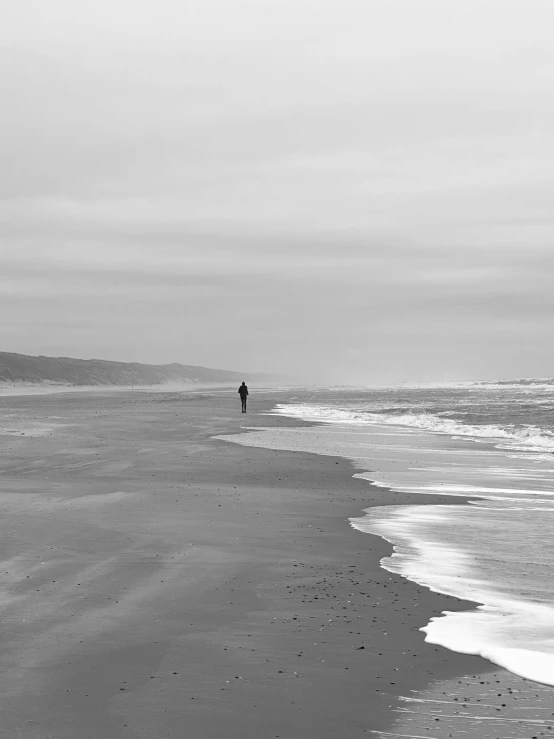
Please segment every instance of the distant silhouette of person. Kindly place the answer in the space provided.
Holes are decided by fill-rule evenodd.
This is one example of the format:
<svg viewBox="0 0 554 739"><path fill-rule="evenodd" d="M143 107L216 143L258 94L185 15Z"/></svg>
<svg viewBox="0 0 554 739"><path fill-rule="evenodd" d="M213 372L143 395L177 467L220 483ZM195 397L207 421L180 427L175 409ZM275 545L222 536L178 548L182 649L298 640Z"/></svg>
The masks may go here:
<svg viewBox="0 0 554 739"><path fill-rule="evenodd" d="M247 397L249 393L246 385L244 380L238 390L241 400L242 409L242 413L246 413L246 407Z"/></svg>

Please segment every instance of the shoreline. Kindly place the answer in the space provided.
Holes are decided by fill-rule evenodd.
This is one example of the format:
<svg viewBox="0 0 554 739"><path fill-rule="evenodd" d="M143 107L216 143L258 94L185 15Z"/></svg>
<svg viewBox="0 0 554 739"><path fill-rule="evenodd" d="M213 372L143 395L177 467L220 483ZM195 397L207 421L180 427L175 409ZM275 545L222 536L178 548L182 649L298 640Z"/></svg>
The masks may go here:
<svg viewBox="0 0 554 739"><path fill-rule="evenodd" d="M19 397L16 405L25 423L54 417L64 419L48 436L1 439L7 447L1 460L0 533L4 545L6 606L2 622L1 657L5 670L3 719L7 731L21 739L74 738L148 739L153 736L208 738L217 736L333 739L385 732L396 723L403 697L440 681L481 674L483 685L493 673L513 684L516 678L482 659L426 644L420 628L442 610L467 610L476 604L436 593L381 568L380 561L393 547L381 537L356 531L348 521L372 505L424 505L437 497L397 493L387 502L387 491L354 476L357 467L344 458L250 447L211 438L216 435L246 432L243 426L314 425L261 414L274 404L274 393L257 396L253 414L241 417L237 400L225 393L185 394L137 394ZM13 411L14 397L2 401Z"/></svg>
<svg viewBox="0 0 554 739"><path fill-rule="evenodd" d="M392 506L427 506L469 505L472 501L486 500L486 496L470 495L404 493L371 479L371 472L352 458L304 451L287 452L280 446L277 452L313 455L325 460L347 462L350 467L351 478L367 485L367 499L362 510L353 512L345 519L351 531L369 538L373 545L369 546L377 560L377 565L383 572L391 587L411 586L418 594L425 591L418 604L432 607L423 617L413 637L418 644L418 650L412 649L412 657L423 659L424 668L400 689L389 689L388 694L393 703L389 706L391 719L386 729L402 731L429 731L429 721L451 721L448 736L457 736L459 719L468 719L468 729L462 732L464 739L481 739L497 737L496 731L502 731L505 738L519 736L520 725L544 725L549 731L553 728L541 719L524 720L514 701L523 700L535 713L526 716L540 717L554 698L554 687L519 675L478 655L459 652L425 640L424 629L432 618L440 616L443 611L456 612L472 611L485 604L481 601L451 595L408 578L380 565L382 558L389 558L396 549L394 541L376 533L365 531L352 523L353 519L363 520L364 515L373 508ZM279 414L271 414L260 424L263 428L280 427L290 428L303 427L312 429L327 426L323 421L300 419ZM444 705L446 711L453 711L454 715L444 715L436 708L429 714L423 707L419 712L406 708L406 701L411 705L431 703ZM430 651L425 655L425 649L447 655L444 661L430 660ZM380 736L409 736L389 732L382 728L371 732ZM404 713L417 714L403 723ZM472 440L461 440L464 446L471 445ZM410 599L410 594L405 589L402 597ZM396 651L395 658L402 664L401 656ZM394 497L394 499L381 499L381 495ZM425 697L411 698L409 693ZM460 707L458 700L468 702ZM248 449L270 448L253 446ZM497 449L492 442L487 447ZM430 661L434 669L427 669ZM393 668L395 673L403 668ZM501 703L510 699L511 704ZM401 625L406 630L407 622Z"/></svg>

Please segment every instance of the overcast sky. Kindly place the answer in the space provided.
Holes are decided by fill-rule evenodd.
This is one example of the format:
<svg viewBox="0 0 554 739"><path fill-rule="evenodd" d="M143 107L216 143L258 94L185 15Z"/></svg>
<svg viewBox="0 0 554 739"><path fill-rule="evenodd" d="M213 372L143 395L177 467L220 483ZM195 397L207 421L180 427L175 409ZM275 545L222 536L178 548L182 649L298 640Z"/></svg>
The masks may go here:
<svg viewBox="0 0 554 739"><path fill-rule="evenodd" d="M322 380L365 382L554 375L554 95L553 0L56 0L0 0L0 350L163 363L175 361L232 369L287 372Z"/></svg>

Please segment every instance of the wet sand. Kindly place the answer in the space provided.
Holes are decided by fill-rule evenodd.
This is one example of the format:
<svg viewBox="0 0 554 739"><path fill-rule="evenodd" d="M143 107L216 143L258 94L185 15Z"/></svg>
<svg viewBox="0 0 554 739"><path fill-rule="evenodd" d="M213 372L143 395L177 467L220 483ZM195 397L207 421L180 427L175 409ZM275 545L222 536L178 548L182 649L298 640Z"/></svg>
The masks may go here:
<svg viewBox="0 0 554 739"><path fill-rule="evenodd" d="M536 687L476 657L459 655L425 643L419 628L440 611L472 607L469 603L436 594L378 567L392 547L381 539L353 530L347 520L372 504L387 504L387 491L352 477L355 468L345 459L251 448L212 439L213 435L240 432L244 426L294 425L293 420L256 415L274 404L272 395L251 397L248 416L241 415L237 393L134 393L84 393L0 398L2 420L0 478L2 574L0 736L15 739L193 739L222 737L299 739L348 737L417 735L395 726L412 718L404 698L432 689L436 681L462 681L466 675L483 691L493 683L501 695L517 682ZM483 721L471 737L548 736L548 724L509 723L507 700L499 698L494 723ZM456 736L455 727L438 730L436 717L421 711L424 737ZM392 503L425 504L426 497L396 494Z"/></svg>

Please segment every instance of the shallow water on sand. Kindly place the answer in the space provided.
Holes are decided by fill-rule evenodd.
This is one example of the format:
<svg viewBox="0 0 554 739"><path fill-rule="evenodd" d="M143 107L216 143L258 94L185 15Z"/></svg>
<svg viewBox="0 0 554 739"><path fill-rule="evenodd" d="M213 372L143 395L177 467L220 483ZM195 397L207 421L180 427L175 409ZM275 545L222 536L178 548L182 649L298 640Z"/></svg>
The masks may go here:
<svg viewBox="0 0 554 739"><path fill-rule="evenodd" d="M394 726L386 731L370 731L369 733L379 739L442 739L449 737L460 739L525 739L554 736L554 689L531 682L502 670L485 675L465 675L457 679L435 682L427 690L402 696L400 706L395 709L396 719Z"/></svg>

